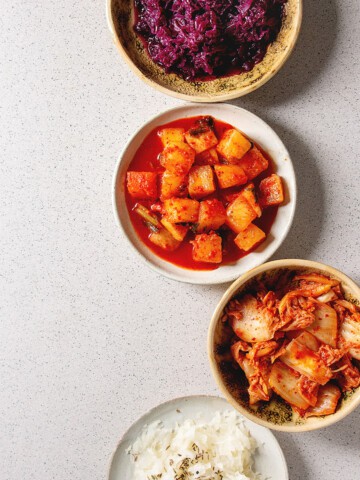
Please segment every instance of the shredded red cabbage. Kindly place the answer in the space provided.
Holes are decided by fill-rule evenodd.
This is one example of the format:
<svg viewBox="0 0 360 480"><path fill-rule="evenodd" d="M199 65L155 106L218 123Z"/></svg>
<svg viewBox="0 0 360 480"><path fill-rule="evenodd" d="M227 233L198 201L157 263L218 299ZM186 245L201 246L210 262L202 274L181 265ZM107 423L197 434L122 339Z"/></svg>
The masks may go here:
<svg viewBox="0 0 360 480"><path fill-rule="evenodd" d="M142 39L152 60L167 71L175 73L188 80L212 78L250 70L263 59L269 44L274 41L281 27L286 0L135 0L136 16L134 30Z"/></svg>

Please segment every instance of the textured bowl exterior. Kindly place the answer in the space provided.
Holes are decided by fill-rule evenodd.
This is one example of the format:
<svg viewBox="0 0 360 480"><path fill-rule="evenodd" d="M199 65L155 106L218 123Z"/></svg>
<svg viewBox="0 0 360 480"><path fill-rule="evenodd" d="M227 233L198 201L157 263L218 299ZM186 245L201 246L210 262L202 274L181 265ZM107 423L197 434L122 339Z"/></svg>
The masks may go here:
<svg viewBox="0 0 360 480"><path fill-rule="evenodd" d="M108 24L115 44L122 56L131 68L139 77L157 90L180 99L197 102L220 102L236 98L252 92L272 78L280 69L286 61L294 48L300 30L302 18L302 0L288 0L286 7L286 13L281 30L277 38L269 47L264 59L250 71L227 77L223 77L208 81L187 81L175 74L167 74L157 65L149 57L142 43L133 30L134 18L134 11L133 0L107 0L107 14Z"/></svg>
<svg viewBox="0 0 360 480"><path fill-rule="evenodd" d="M249 271L243 275L230 286L221 299L215 310L210 323L208 335L208 355L211 369L214 377L221 391L232 406L249 419L261 425L274 430L293 432L302 432L314 430L329 426L344 418L360 404L360 387L342 399L340 405L334 414L322 417L311 417L307 419L289 415L289 409L284 416L286 405L282 402L276 400L269 403L269 409L265 415L263 411L257 412L251 409L239 392L239 382L234 383L224 374L219 347L223 338L225 326L221 320L224 309L229 301L256 278L263 276L270 276L281 270L290 270L315 271L327 275L340 281L347 299L359 305L360 301L360 288L347 276L334 268L318 262L298 259L285 259L266 263ZM246 386L244 381L242 388Z"/></svg>

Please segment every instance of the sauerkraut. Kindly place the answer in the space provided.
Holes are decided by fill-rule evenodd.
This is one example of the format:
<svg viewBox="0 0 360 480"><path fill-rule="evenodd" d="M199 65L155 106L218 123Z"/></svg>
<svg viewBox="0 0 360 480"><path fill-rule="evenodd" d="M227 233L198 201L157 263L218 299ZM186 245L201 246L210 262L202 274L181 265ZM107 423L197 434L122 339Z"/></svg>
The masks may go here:
<svg viewBox="0 0 360 480"><path fill-rule="evenodd" d="M286 0L218 0L210 2L206 0L135 0L136 12L135 31L143 40L151 59L168 72L173 72L189 80L207 77L222 76L250 70L263 59L269 44L275 40L281 27Z"/></svg>
<svg viewBox="0 0 360 480"><path fill-rule="evenodd" d="M217 411L209 423L201 418L187 419L178 423L172 428L168 428L160 421L152 423L144 428L140 435L128 450L134 466L133 480L196 480L262 480L262 476L254 471L254 457L257 447L257 443L246 428L240 416L234 411Z"/></svg>

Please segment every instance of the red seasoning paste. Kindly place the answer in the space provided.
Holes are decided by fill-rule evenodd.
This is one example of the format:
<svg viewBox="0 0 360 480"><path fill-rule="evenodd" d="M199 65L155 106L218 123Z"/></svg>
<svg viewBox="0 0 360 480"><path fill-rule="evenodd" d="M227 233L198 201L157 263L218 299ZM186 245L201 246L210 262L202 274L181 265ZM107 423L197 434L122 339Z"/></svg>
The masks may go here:
<svg viewBox="0 0 360 480"><path fill-rule="evenodd" d="M180 267L196 270L210 270L218 268L220 265L231 264L248 254L258 246L260 241L247 251L240 249L234 241L238 234L224 224L214 232L221 238L222 259L220 263L213 263L211 257L217 260L217 252L209 251L207 261L194 261L193 245L196 235L201 244L202 239L197 231L197 224L183 224L189 228L184 239L175 250L169 251L154 244L149 238L152 232L149 228L149 223L135 210L139 204L160 220L164 214L160 200L160 179L165 169L160 163L161 154L165 148L158 133L168 128L182 128L187 132L205 118L211 118L211 128L220 142L225 132L234 128L232 126L221 121L210 117L200 117L183 118L155 128L147 136L137 150L128 168L128 176L130 172L157 172L158 198L135 198L129 192L129 175L125 192L126 204L133 226L141 240L158 256ZM253 224L260 228L267 237L276 216L279 202L271 194L271 186L268 190L265 181L262 193L259 188L260 182L266 178L271 183L271 178L276 177L273 162L269 155L250 139L252 148L257 148L268 162L267 168L254 178L241 185L220 189L216 173L213 175L216 187L216 191L207 196L195 199L200 202L211 199L219 199L226 209L234 198L249 184L254 184L256 195L262 194L264 198L261 216L253 220ZM228 164L226 160L219 155L219 163ZM192 168L197 166L199 156L197 154ZM203 232L206 238L210 232ZM265 205L268 200L270 205ZM185 198L191 198L188 194Z"/></svg>

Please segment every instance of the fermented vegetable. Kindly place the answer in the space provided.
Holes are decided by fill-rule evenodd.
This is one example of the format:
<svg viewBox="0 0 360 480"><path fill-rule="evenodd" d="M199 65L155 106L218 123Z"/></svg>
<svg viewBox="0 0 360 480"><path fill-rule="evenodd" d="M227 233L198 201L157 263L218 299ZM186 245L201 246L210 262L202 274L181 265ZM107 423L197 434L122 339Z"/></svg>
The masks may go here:
<svg viewBox="0 0 360 480"><path fill-rule="evenodd" d="M258 200L259 184L267 178L276 177L277 188L283 192L282 178L272 172L271 160L244 134L230 125L225 124L210 116L200 116L175 121L157 128L146 138L135 155L126 174L126 198L130 216L137 231L142 233L141 238L158 255L182 266L188 266L190 257L191 267L195 269L210 269L222 264L232 263L249 253L265 240L280 203L280 195L269 205L260 205Z"/></svg>
<svg viewBox="0 0 360 480"><path fill-rule="evenodd" d="M262 480L263 477L254 471L254 458L258 445L244 425L240 416L235 411L217 411L209 422L200 417L179 421L171 428L158 421L146 426L128 450L133 466L132 480Z"/></svg>
<svg viewBox="0 0 360 480"><path fill-rule="evenodd" d="M248 290L230 301L226 307L223 319L230 326L234 333L230 350L234 363L242 369L248 382L249 405L254 405L271 400L272 396L277 395L290 404L294 411L304 417L327 415L335 412L341 395L360 386L360 373L357 363L360 350L360 308L345 299L341 284L335 279L314 272L297 276L295 272L285 272L268 281L262 279Z"/></svg>
<svg viewBox="0 0 360 480"><path fill-rule="evenodd" d="M206 0L135 0L136 12L135 31L143 41L152 60L167 72L173 72L188 80L226 75L250 70L263 59L269 44L275 40L280 30L284 13L286 0L217 0L210 2Z"/></svg>

